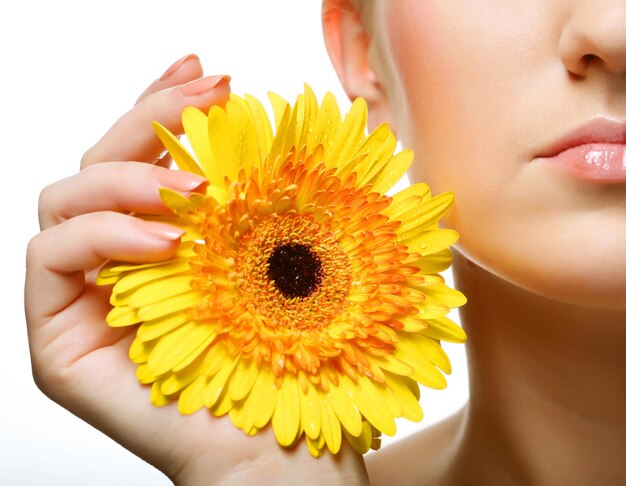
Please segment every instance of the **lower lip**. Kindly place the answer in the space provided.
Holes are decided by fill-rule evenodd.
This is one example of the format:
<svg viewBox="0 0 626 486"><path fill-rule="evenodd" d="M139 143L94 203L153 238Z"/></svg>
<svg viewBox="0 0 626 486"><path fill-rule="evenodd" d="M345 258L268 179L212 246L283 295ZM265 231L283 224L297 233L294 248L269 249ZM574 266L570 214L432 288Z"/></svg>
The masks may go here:
<svg viewBox="0 0 626 486"><path fill-rule="evenodd" d="M578 178L599 182L614 183L626 183L626 144L620 143L589 143L567 149L552 157L545 158L546 162L553 164Z"/></svg>

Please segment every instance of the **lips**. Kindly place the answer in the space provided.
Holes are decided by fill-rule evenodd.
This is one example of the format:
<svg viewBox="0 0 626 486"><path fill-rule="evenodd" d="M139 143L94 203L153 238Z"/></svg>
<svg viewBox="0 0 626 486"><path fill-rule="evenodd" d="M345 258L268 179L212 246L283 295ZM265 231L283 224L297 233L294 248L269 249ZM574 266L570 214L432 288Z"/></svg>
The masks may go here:
<svg viewBox="0 0 626 486"><path fill-rule="evenodd" d="M603 118L597 118L552 143L539 153L538 159L554 167L565 171L575 177L598 182L615 183L626 182L626 124Z"/></svg>

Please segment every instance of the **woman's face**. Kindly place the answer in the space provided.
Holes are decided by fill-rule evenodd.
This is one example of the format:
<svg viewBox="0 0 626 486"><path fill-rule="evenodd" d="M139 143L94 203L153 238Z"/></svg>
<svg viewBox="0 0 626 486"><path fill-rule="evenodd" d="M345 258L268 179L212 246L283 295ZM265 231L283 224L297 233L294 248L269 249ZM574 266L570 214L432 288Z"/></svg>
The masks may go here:
<svg viewBox="0 0 626 486"><path fill-rule="evenodd" d="M626 121L626 2L622 0L473 0L423 1L407 0L379 0L372 13L372 66L387 94L395 126L405 146L416 150L412 178L430 183L434 192L455 191L457 202L443 223L461 232L457 249L471 260L519 286L551 298L585 305L626 308ZM566 148L562 144L579 146L558 157L540 158Z"/></svg>

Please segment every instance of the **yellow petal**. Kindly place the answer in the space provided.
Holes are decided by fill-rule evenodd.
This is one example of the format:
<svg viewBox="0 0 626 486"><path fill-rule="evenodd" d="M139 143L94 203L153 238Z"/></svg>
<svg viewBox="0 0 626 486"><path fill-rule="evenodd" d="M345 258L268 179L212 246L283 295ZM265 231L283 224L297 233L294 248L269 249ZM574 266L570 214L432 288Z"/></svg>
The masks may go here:
<svg viewBox="0 0 626 486"><path fill-rule="evenodd" d="M377 193L384 194L392 188L401 178L405 174L412 163L413 159L413 153L410 149L405 149L393 156L381 171L368 182L372 185L372 191Z"/></svg>
<svg viewBox="0 0 626 486"><path fill-rule="evenodd" d="M102 268L96 278L96 285L103 286L115 284L119 279L121 275L117 273L113 273L109 272L108 264Z"/></svg>
<svg viewBox="0 0 626 486"><path fill-rule="evenodd" d="M314 385L310 383L307 389L307 393L304 393L302 387L298 387L301 409L301 415L302 427L308 437L314 439L318 437L321 431L321 411L317 389Z"/></svg>
<svg viewBox="0 0 626 486"><path fill-rule="evenodd" d="M429 301L415 303L418 310L418 317L423 320L439 318L444 316L449 313L450 309L446 306L437 304Z"/></svg>
<svg viewBox="0 0 626 486"><path fill-rule="evenodd" d="M446 384L446 379L436 367L429 361L425 355L425 351L416 341L409 339L407 333L407 338L401 340L395 344L396 350L394 354L396 358L412 367L414 371L410 376L416 381L432 388L439 389L445 388Z"/></svg>
<svg viewBox="0 0 626 486"><path fill-rule="evenodd" d="M197 363L180 372L172 373L161 382L161 392L165 395L171 395L176 393L184 388L188 385L200 375L201 369L200 363Z"/></svg>
<svg viewBox="0 0 626 486"><path fill-rule="evenodd" d="M448 229L438 229L434 230L425 231L416 235L410 240L406 239L402 241L402 244L407 246L409 251L413 253L419 253L423 256L430 255L452 246L458 239L458 234L456 231Z"/></svg>
<svg viewBox="0 0 626 486"><path fill-rule="evenodd" d="M189 263L185 260L178 259L164 265L144 269L123 275L112 289L115 294L121 294L139 286L157 279L174 275L189 271Z"/></svg>
<svg viewBox="0 0 626 486"><path fill-rule="evenodd" d="M355 385L351 380L347 382L351 388L357 402L360 411L367 420L375 427L382 432L390 436L395 434L396 428L394 418L384 401L383 396L379 387L385 385L375 384L366 376L360 376L358 381Z"/></svg>
<svg viewBox="0 0 626 486"><path fill-rule="evenodd" d="M142 341L147 342L162 336L167 333L186 323L190 320L188 315L184 313L180 313L176 314L171 314L158 319L148 321L143 323L139 328L137 332L137 335Z"/></svg>
<svg viewBox="0 0 626 486"><path fill-rule="evenodd" d="M395 214L402 214L413 210L417 201L425 201L431 198L431 192L429 186L424 183L416 183L391 196L393 200L391 207L390 205L383 213L390 215Z"/></svg>
<svg viewBox="0 0 626 486"><path fill-rule="evenodd" d="M209 136L214 159L216 179L210 184L224 187L224 177L226 176L232 181L236 180L240 166L240 162L236 156L232 131L226 112L220 107L216 105L210 108L208 116L209 130Z"/></svg>
<svg viewBox="0 0 626 486"><path fill-rule="evenodd" d="M363 421L362 428L362 433L358 437L354 437L346 431L344 434L349 443L355 451L361 454L365 454L371 448L372 438L372 429L370 423L366 421Z"/></svg>
<svg viewBox="0 0 626 486"><path fill-rule="evenodd" d="M402 409L402 416L408 419L416 422L422 420L423 414L421 407L416 397L407 386L402 378L397 377L390 373L385 373L385 380L387 385L392 391L396 397Z"/></svg>
<svg viewBox="0 0 626 486"><path fill-rule="evenodd" d="M211 377L207 377L208 384L204 392L204 403L206 407L212 407L219 399L222 393L225 389L229 378L238 361L239 357L231 357L221 364L223 365L216 374Z"/></svg>
<svg viewBox="0 0 626 486"><path fill-rule="evenodd" d="M320 433L318 437L313 439L314 438L309 438L314 447L319 450L323 452L324 446L326 442L322 433Z"/></svg>
<svg viewBox="0 0 626 486"><path fill-rule="evenodd" d="M396 356L392 354L388 354L388 355L372 357L370 359L381 368L392 373L399 375L408 376L412 374L414 370L411 366L404 362L399 360Z"/></svg>
<svg viewBox="0 0 626 486"><path fill-rule="evenodd" d="M149 370L146 363L142 363L137 366L136 373L138 381L142 384L147 384L152 383L156 381L158 377L153 373Z"/></svg>
<svg viewBox="0 0 626 486"><path fill-rule="evenodd" d="M320 395L321 425L322 435L331 453L336 454L339 450L341 446L342 435L340 422L335 413L327 397L323 395Z"/></svg>
<svg viewBox="0 0 626 486"><path fill-rule="evenodd" d="M264 427L271 418L275 408L278 395L278 391L275 385L273 374L268 370L262 367L257 378L247 399L250 401L253 408L253 418L254 426L258 428Z"/></svg>
<svg viewBox="0 0 626 486"><path fill-rule="evenodd" d="M390 129L387 123L379 125L372 133L371 132L358 148L355 153L352 160L339 171L337 175L345 176L352 172L356 172L358 176L356 182L359 185L364 185L375 175L386 166L396 147L397 141Z"/></svg>
<svg viewBox="0 0 626 486"><path fill-rule="evenodd" d="M298 97L300 103L304 105L305 109L302 113L302 119L299 119L301 129L298 138L298 142L299 146L305 146L309 147L308 154L316 147L311 142L310 137L317 114L318 110L318 105L317 100L313 91L309 85L305 83L304 88L304 94Z"/></svg>
<svg viewBox="0 0 626 486"><path fill-rule="evenodd" d="M450 249L445 249L438 252L421 258L417 261L416 266L420 269L420 273L427 274L433 274L441 272L447 269L450 265L452 261L452 255Z"/></svg>
<svg viewBox="0 0 626 486"><path fill-rule="evenodd" d="M189 355L198 355L197 348L201 346L203 351L209 343L207 340L214 338L214 327L212 326L190 322L176 329L163 337L159 340L149 356L148 365L154 373L158 375L169 371L181 362L188 360Z"/></svg>
<svg viewBox="0 0 626 486"><path fill-rule="evenodd" d="M249 174L251 167L259 167L261 160L259 144L257 137L257 132L247 103L239 96L232 94L226 106L226 111L231 129L233 145L235 154L240 166Z"/></svg>
<svg viewBox="0 0 626 486"><path fill-rule="evenodd" d="M254 414L253 406L249 400L246 399L239 402L233 403L231 400L231 406L230 410L237 407L238 418L240 422L242 430L248 434L252 434L253 430L258 430L254 426ZM219 407L219 401L218 404Z"/></svg>
<svg viewBox="0 0 626 486"><path fill-rule="evenodd" d="M348 432L354 436L360 436L362 429L362 418L358 407L357 407L355 398L352 393L347 382L350 379L341 373L339 376L339 386L330 385L327 396L329 401L342 425Z"/></svg>
<svg viewBox="0 0 626 486"><path fill-rule="evenodd" d="M198 304L204 295L204 292L193 290L182 294L177 295L153 304L138 309L138 316L141 320L145 321L157 319L173 313L183 311Z"/></svg>
<svg viewBox="0 0 626 486"><path fill-rule="evenodd" d="M337 133L335 139L326 156L326 162L332 167L336 167L340 170L350 161L364 137L367 117L367 107L364 99L359 97L353 103Z"/></svg>
<svg viewBox="0 0 626 486"><path fill-rule="evenodd" d="M457 343L462 343L466 341L467 337L463 329L447 317L439 317L441 318L427 320L427 329L423 331L423 334L432 338Z"/></svg>
<svg viewBox="0 0 626 486"><path fill-rule="evenodd" d="M296 379L289 373L284 373L282 385L278 391L278 395L274 412L272 416L272 426L277 439L278 443L286 447L291 445L296 440L300 419L300 405Z"/></svg>
<svg viewBox="0 0 626 486"><path fill-rule="evenodd" d="M147 282L141 286L130 290L122 294L111 294L111 305L122 306L128 305L139 308L191 291L191 281L196 277L191 274L183 274L169 276Z"/></svg>
<svg viewBox="0 0 626 486"><path fill-rule="evenodd" d="M269 152L273 137L272 129L266 112L263 106L258 99L250 95L245 95L245 99L248 104L250 110L254 121L257 133L257 138L259 145L259 152L261 160L264 160Z"/></svg>
<svg viewBox="0 0 626 486"><path fill-rule="evenodd" d="M177 192L167 188L159 188L159 194L161 199L168 208L175 214L182 217L186 216L190 212L194 210L197 206L197 201L192 202L192 201L183 195Z"/></svg>
<svg viewBox="0 0 626 486"><path fill-rule="evenodd" d="M155 343L145 343L140 339L137 336L133 341L129 349L129 357L133 362L138 364L147 362L150 354L155 346Z"/></svg>
<svg viewBox="0 0 626 486"><path fill-rule="evenodd" d="M323 453L323 449L322 448L318 448L316 444L316 441L312 439L307 436L305 436L306 438L306 442L310 455L315 458L319 458L322 454Z"/></svg>
<svg viewBox="0 0 626 486"><path fill-rule="evenodd" d="M400 402L391 389L387 384L380 384L376 382L380 391L384 401L391 414L394 418L402 417L402 407ZM386 373L382 372L384 378L385 374Z"/></svg>
<svg viewBox="0 0 626 486"><path fill-rule="evenodd" d="M299 108L297 103L291 110L285 112L285 116L289 115L289 121L284 134L283 150L281 156L282 159L286 159L290 151L294 150L296 153L300 151L297 145L297 135L300 130L298 123L298 114ZM281 168L282 164L278 164L277 168Z"/></svg>
<svg viewBox="0 0 626 486"><path fill-rule="evenodd" d="M203 353L204 353L216 337L215 326L210 333L196 336L197 340L194 350L193 348L187 355L187 357L178 362L174 367L173 365L172 371L176 373L182 370L191 364Z"/></svg>
<svg viewBox="0 0 626 486"><path fill-rule="evenodd" d="M164 145L180 169L189 172L204 176L203 172L191 155L187 151L176 137L158 122L153 122L152 125L157 135Z"/></svg>
<svg viewBox="0 0 626 486"><path fill-rule="evenodd" d="M211 346L203 360L203 364L202 373L210 377L215 374L221 367L223 362L229 354L227 347L222 341L217 341Z"/></svg>
<svg viewBox="0 0 626 486"><path fill-rule="evenodd" d="M427 325L426 321L420 319L414 316L408 315L401 318L400 320L404 326L402 330L408 332L421 332L426 329Z"/></svg>
<svg viewBox="0 0 626 486"><path fill-rule="evenodd" d="M192 383L182 390L178 400L178 407L180 414L187 415L194 413L203 406L203 394L206 384L206 377L200 374Z"/></svg>
<svg viewBox="0 0 626 486"><path fill-rule="evenodd" d="M232 400L230 398L229 394L223 392L219 399L210 409L213 414L217 417L222 416L230 412L234 405Z"/></svg>
<svg viewBox="0 0 626 486"><path fill-rule="evenodd" d="M166 405L169 401L161 391L158 383L154 383L151 388L150 402L155 406L158 407Z"/></svg>
<svg viewBox="0 0 626 486"><path fill-rule="evenodd" d="M121 278L124 273L143 270L149 268L153 268L168 265L173 261L179 259L186 259L195 255L193 248L193 243L187 242L180 245L172 259L164 261L152 263L134 264L130 264L113 261L109 262L100 270L99 275L102 275L106 279L113 277ZM167 220L168 224L172 222L172 220Z"/></svg>
<svg viewBox="0 0 626 486"><path fill-rule="evenodd" d="M211 166L212 156L208 133L208 118L206 114L197 108L192 106L186 106L182 112L182 120L184 131L195 154L209 181L211 181L209 176L210 172L206 169Z"/></svg>
<svg viewBox="0 0 626 486"><path fill-rule="evenodd" d="M334 140L341 122L341 114L336 100L332 93L327 92L324 97L320 106L310 135L308 139L311 146L313 148L320 144L326 147L329 146L329 142Z"/></svg>
<svg viewBox="0 0 626 486"><path fill-rule="evenodd" d="M278 159L283 157L283 154L286 149L285 147L287 138L287 132L291 118L291 110L289 105L286 106L281 118L277 123L276 135L272 143L268 157L269 163L275 163ZM276 169L278 169L283 166L277 162Z"/></svg>
<svg viewBox="0 0 626 486"><path fill-rule="evenodd" d="M417 207L414 219L404 224L398 229L397 234L400 242L409 241L414 238L422 231L437 223L448 210L452 204L454 197L452 193L442 193L422 203Z"/></svg>
<svg viewBox="0 0 626 486"><path fill-rule="evenodd" d="M420 292L426 295L430 301L452 308L458 307L464 305L467 301L466 297L460 292L443 284L437 284L439 285L424 286L419 288Z"/></svg>
<svg viewBox="0 0 626 486"><path fill-rule="evenodd" d="M229 387L231 400L237 401L246 397L250 391L259 373L259 366L250 359L242 359L239 360L236 368L233 373Z"/></svg>
<svg viewBox="0 0 626 486"><path fill-rule="evenodd" d="M288 104L286 100L279 95L269 91L268 95L274 114L275 126L279 127L284 117L286 110L288 110ZM277 128L277 135L279 130Z"/></svg>
<svg viewBox="0 0 626 486"><path fill-rule="evenodd" d="M420 334L413 334L408 338L412 343L415 349L419 349L421 354L432 363L448 374L451 372L451 365L448 357L437 340L431 338Z"/></svg>
<svg viewBox="0 0 626 486"><path fill-rule="evenodd" d="M120 307L113 307L106 317L106 322L112 327L122 327L136 324L141 322L138 316L135 308L128 306L122 306Z"/></svg>

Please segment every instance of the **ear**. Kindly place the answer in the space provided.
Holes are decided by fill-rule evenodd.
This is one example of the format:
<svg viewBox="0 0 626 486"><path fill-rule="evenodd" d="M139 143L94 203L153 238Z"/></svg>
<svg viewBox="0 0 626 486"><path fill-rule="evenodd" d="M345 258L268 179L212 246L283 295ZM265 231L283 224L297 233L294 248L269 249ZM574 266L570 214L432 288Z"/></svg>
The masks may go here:
<svg viewBox="0 0 626 486"><path fill-rule="evenodd" d="M371 37L358 12L353 4L353 0L323 0L322 15L323 29L326 47L333 65L337 73L344 90L351 100L361 97L368 103L368 127L370 131L383 122L392 123L387 95L372 66L371 43Z"/></svg>

